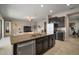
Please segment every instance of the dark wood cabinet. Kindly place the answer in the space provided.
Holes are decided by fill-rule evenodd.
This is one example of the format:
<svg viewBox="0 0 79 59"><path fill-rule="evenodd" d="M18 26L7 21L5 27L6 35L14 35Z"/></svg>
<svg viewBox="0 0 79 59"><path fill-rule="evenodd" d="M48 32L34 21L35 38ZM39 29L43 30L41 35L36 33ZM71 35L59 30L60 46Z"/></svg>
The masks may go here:
<svg viewBox="0 0 79 59"><path fill-rule="evenodd" d="M55 45L55 40L53 35L51 35L49 36L48 45L49 43L48 47L51 48Z"/></svg>
<svg viewBox="0 0 79 59"><path fill-rule="evenodd" d="M55 27L65 27L65 17L64 16L62 17L54 17L49 19L49 23L51 23L51 22L56 24Z"/></svg>
<svg viewBox="0 0 79 59"><path fill-rule="evenodd" d="M36 54L40 54L38 55L42 54L48 50L48 37L42 37L36 40Z"/></svg>
<svg viewBox="0 0 79 59"><path fill-rule="evenodd" d="M46 52L48 49L48 37L43 37L43 42L42 40L43 48L43 52Z"/></svg>
<svg viewBox="0 0 79 59"><path fill-rule="evenodd" d="M53 39L53 35L49 35L49 36L42 37L36 40L36 54L39 55L45 53L48 49L52 48L55 44L55 40Z"/></svg>
<svg viewBox="0 0 79 59"><path fill-rule="evenodd" d="M36 54L42 54L42 38L40 38L36 40Z"/></svg>
<svg viewBox="0 0 79 59"><path fill-rule="evenodd" d="M54 36L49 36L48 45L49 43L48 47L51 48L53 45L53 38L52 37Z"/></svg>
<svg viewBox="0 0 79 59"><path fill-rule="evenodd" d="M53 48L55 45L55 38L53 38Z"/></svg>
<svg viewBox="0 0 79 59"><path fill-rule="evenodd" d="M36 38L33 40L26 42L21 42L13 45L13 54L16 55L18 54L23 55L36 55L34 54L38 55L42 55L43 54L48 50L54 46L55 42L55 40L53 38L53 34L51 35L49 35Z"/></svg>

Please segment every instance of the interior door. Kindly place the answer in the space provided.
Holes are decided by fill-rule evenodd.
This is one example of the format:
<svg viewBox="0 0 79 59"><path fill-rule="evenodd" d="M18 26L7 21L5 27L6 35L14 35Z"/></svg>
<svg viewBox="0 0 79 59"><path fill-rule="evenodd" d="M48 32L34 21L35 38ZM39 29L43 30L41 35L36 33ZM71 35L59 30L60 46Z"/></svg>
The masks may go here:
<svg viewBox="0 0 79 59"><path fill-rule="evenodd" d="M2 21L0 19L0 40L2 37Z"/></svg>

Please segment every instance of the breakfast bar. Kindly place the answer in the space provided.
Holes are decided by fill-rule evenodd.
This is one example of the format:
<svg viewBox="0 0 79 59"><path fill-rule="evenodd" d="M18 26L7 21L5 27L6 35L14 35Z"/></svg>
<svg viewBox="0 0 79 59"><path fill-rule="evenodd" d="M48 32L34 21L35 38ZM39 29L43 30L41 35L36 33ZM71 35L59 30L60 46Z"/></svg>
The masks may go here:
<svg viewBox="0 0 79 59"><path fill-rule="evenodd" d="M24 34L15 36L11 36L11 42L13 46L13 54L16 55L42 55L43 54L51 48L54 47L55 43L54 34L44 34L36 33L33 33L29 34Z"/></svg>

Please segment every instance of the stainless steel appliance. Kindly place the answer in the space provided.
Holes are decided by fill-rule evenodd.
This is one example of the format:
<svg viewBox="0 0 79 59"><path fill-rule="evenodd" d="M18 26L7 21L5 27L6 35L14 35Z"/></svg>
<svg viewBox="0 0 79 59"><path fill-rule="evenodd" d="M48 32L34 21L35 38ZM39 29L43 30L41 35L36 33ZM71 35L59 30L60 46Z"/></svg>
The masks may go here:
<svg viewBox="0 0 79 59"><path fill-rule="evenodd" d="M48 24L47 25L47 34L54 34L54 23L50 23Z"/></svg>

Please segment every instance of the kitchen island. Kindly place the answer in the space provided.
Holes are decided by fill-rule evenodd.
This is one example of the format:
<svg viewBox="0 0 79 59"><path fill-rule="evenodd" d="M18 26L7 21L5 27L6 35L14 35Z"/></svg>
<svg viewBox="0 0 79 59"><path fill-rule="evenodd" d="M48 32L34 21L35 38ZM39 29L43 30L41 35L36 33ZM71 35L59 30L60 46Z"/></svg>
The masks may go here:
<svg viewBox="0 0 79 59"><path fill-rule="evenodd" d="M13 46L13 54L16 55L41 55L51 48L55 45L55 39L53 38L53 34L44 34L36 33L33 33L29 34L24 34L15 36L11 36L11 42Z"/></svg>

